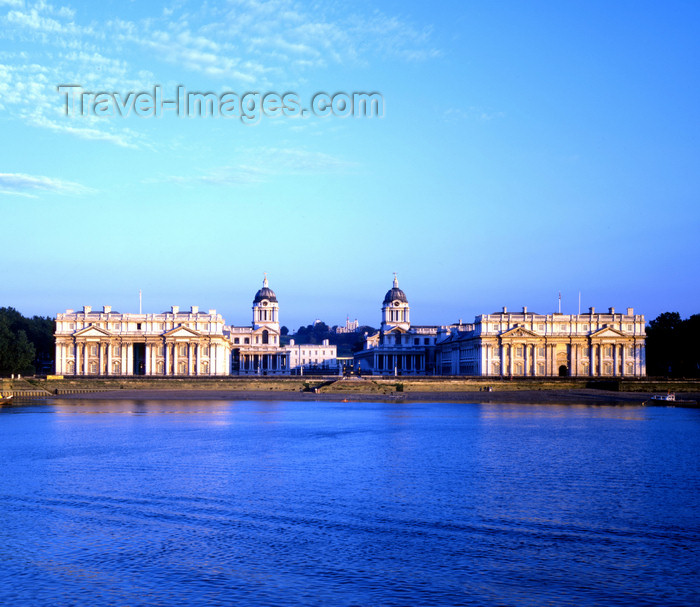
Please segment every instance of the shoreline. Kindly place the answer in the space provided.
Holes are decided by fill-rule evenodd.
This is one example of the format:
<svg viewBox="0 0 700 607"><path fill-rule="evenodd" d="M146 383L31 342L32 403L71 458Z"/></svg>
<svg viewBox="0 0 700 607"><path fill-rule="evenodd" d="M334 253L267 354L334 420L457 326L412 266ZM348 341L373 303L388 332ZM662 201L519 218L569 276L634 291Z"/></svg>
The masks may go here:
<svg viewBox="0 0 700 607"><path fill-rule="evenodd" d="M19 397L11 405L36 403L41 401L156 400L212 401L216 400L237 401L262 400L269 401L361 402L403 402L407 403L438 402L486 404L580 405L597 406L640 406L651 397L652 393L620 392L592 389L569 390L565 389L533 390L465 391L434 391L381 393L371 392L357 392L345 393L337 391L318 392L283 390L266 390L134 389L126 388L69 394L47 395L41 399ZM698 401L700 394L689 393L682 395L683 400L694 400L697 404L689 404L659 401L647 406L700 408Z"/></svg>

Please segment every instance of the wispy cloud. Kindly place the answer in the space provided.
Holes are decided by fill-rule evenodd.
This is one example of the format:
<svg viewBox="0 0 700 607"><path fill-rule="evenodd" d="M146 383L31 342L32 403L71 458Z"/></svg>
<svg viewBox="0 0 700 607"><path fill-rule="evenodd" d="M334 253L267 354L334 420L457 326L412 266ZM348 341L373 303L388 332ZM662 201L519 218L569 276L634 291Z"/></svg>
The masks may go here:
<svg viewBox="0 0 700 607"><path fill-rule="evenodd" d="M74 182L42 176L37 176L20 173L0 173L0 194L5 194L36 198L38 194L43 192L65 195L81 195L94 193L95 190Z"/></svg>
<svg viewBox="0 0 700 607"><path fill-rule="evenodd" d="M146 145L125 123L103 118L85 125L66 123L56 85L72 83L93 91L143 90L172 80L172 66L184 82L188 72L209 81L213 89L226 85L231 90L256 90L268 87L288 87L310 80L315 71L346 65L361 66L380 61L426 61L440 54L429 27L418 26L403 18L377 11L362 14L334 4L312 5L296 0L230 0L224 3L198 3L182 1L142 19L112 19L100 24L89 20L75 9L41 0L0 0L0 39L10 40L13 51L0 54L0 108L29 124L69 136L127 147Z"/></svg>
<svg viewBox="0 0 700 607"><path fill-rule="evenodd" d="M195 185L227 186L260 184L282 176L303 175L317 175L348 172L357 168L358 164L326 153L301 149L288 149L272 147L263 147L245 151L245 161L214 168L201 173L188 176L171 176L149 179L148 183L167 182L186 186Z"/></svg>

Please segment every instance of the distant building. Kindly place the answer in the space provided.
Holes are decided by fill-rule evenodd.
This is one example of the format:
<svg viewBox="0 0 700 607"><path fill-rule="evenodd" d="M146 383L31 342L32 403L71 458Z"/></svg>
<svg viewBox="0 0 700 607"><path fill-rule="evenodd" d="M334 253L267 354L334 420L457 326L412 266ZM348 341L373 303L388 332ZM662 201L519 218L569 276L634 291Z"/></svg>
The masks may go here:
<svg viewBox="0 0 700 607"><path fill-rule="evenodd" d="M335 334L345 334L357 332L359 329L359 322L356 318L354 321L350 321L349 316L348 316L344 327L335 327Z"/></svg>
<svg viewBox="0 0 700 607"><path fill-rule="evenodd" d="M294 371L299 369L316 370L327 370L335 372L338 370L337 351L337 345L331 345L327 339L320 345L306 344L297 344L291 339L289 345L285 346L285 351L288 355L289 365L290 370Z"/></svg>

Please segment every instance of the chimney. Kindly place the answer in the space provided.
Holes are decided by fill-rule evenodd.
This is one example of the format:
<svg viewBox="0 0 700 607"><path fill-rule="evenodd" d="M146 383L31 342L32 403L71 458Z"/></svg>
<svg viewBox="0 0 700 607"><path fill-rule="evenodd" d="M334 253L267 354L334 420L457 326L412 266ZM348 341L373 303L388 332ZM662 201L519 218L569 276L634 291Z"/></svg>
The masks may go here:
<svg viewBox="0 0 700 607"><path fill-rule="evenodd" d="M112 309L112 307L108 305L104 305L103 307L103 311L106 315L107 314L111 313Z"/></svg>
<svg viewBox="0 0 700 607"><path fill-rule="evenodd" d="M289 345L292 346L296 345L295 344L295 340L294 339L290 339Z"/></svg>
<svg viewBox="0 0 700 607"><path fill-rule="evenodd" d="M195 305L191 306L191 314L198 314L199 310L198 306L193 306Z"/></svg>
<svg viewBox="0 0 700 607"><path fill-rule="evenodd" d="M632 316L634 315L634 309L630 307L628 307L627 310L627 315Z"/></svg>
<svg viewBox="0 0 700 607"><path fill-rule="evenodd" d="M171 311L174 315L179 313L179 306L171 306Z"/></svg>
<svg viewBox="0 0 700 607"><path fill-rule="evenodd" d="M92 310L91 306L84 306L83 310L84 314L89 314Z"/></svg>
<svg viewBox="0 0 700 607"><path fill-rule="evenodd" d="M609 307L609 314L615 314L615 308L613 307Z"/></svg>
<svg viewBox="0 0 700 607"><path fill-rule="evenodd" d="M505 314L507 313L507 308L508 307L504 306L503 307L502 313Z"/></svg>
<svg viewBox="0 0 700 607"><path fill-rule="evenodd" d="M527 312L527 306L523 306L522 310L523 314L526 314Z"/></svg>
<svg viewBox="0 0 700 607"><path fill-rule="evenodd" d="M595 313L595 308L593 307L589 307L589 314L591 314L591 315Z"/></svg>

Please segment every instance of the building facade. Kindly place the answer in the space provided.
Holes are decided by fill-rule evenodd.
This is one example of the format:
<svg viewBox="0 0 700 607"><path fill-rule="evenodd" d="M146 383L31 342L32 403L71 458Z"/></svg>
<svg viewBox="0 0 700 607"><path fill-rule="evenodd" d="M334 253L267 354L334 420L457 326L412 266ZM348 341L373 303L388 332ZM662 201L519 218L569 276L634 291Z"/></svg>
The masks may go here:
<svg viewBox="0 0 700 607"><path fill-rule="evenodd" d="M266 278L253 299L251 326L225 325L223 317L214 310L203 313L195 306L184 312L176 306L160 314L119 313L106 305L99 312L86 305L81 311L68 310L56 316L55 373L64 376L207 376L288 374L302 366L316 366L333 372L337 371L336 347L328 344L284 346L280 343L279 303Z"/></svg>
<svg viewBox="0 0 700 607"><path fill-rule="evenodd" d="M606 313L596 313L593 307L586 314L569 315L556 313L543 315L528 312L526 307L520 313L509 313L505 307L502 312L477 316L473 327L466 331L454 330L444 335L439 341L436 353L436 366L439 374L505 377L529 376L550 377L637 377L646 375L645 320L643 315L635 315L632 307L620 314L610 307Z"/></svg>
<svg viewBox="0 0 700 607"><path fill-rule="evenodd" d="M195 305L188 311L181 312L176 305L170 311L157 314L122 314L105 305L99 312L86 305L81 311L68 310L56 316L56 374L61 375L190 375L217 376L229 374L230 348L224 333L224 319L213 310L203 313Z"/></svg>
<svg viewBox="0 0 700 607"><path fill-rule="evenodd" d="M645 320L643 315L635 315L632 307L620 314L612 307L605 313L596 313L592 307L588 313L575 315L530 313L525 307L520 313L509 313L506 308L497 313L476 316L474 324L459 323L441 326L411 326L408 301L395 276L393 286L383 299L381 328L377 333L366 336L364 349L355 355L355 369L382 375L430 374L459 376L512 377L522 376L545 377L638 377L646 375Z"/></svg>
<svg viewBox="0 0 700 607"><path fill-rule="evenodd" d="M394 275L393 286L385 295L382 305L382 322L378 332L366 336L363 349L354 355L355 370L359 372L384 375L419 375L435 373L435 352L439 334L450 329L455 325L443 326L422 326L410 325L410 307L405 293L399 288L397 276Z"/></svg>

